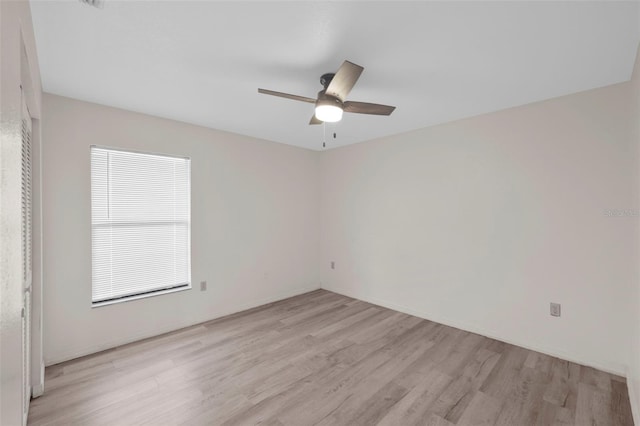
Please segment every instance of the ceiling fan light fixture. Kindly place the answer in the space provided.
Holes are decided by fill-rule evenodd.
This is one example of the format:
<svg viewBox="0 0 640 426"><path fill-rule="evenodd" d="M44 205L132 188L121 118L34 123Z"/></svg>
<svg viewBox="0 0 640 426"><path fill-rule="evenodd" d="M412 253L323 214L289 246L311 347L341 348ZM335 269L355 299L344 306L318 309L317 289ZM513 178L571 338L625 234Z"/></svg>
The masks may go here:
<svg viewBox="0 0 640 426"><path fill-rule="evenodd" d="M315 115L317 119L326 122L337 122L341 120L343 113L343 109L338 106L334 105L326 104L318 104L315 109Z"/></svg>
<svg viewBox="0 0 640 426"><path fill-rule="evenodd" d="M264 94L286 98L307 103L315 103L315 111L308 125L317 125L326 122L339 122L342 118L343 112L374 115L390 115L396 108L392 106L363 102L345 101L358 79L364 68L345 60L336 73L326 73L319 78L324 89L318 92L317 99L259 88L258 92Z"/></svg>

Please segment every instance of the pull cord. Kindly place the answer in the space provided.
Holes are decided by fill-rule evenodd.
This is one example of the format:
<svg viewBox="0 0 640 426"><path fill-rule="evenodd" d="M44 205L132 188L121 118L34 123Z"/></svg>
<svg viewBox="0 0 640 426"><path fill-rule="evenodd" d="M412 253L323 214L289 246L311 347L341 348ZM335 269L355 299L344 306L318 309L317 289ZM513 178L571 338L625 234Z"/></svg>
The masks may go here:
<svg viewBox="0 0 640 426"><path fill-rule="evenodd" d="M327 147L326 146L326 122L323 122L323 148Z"/></svg>

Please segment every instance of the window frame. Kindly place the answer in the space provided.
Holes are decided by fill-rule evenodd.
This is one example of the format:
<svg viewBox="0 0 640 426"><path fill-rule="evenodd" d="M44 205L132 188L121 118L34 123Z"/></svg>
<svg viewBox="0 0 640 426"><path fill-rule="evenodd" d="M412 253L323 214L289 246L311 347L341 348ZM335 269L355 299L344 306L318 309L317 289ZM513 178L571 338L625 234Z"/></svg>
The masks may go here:
<svg viewBox="0 0 640 426"><path fill-rule="evenodd" d="M191 256L192 252L191 247L191 224L192 220L191 209L191 158L188 156L153 152L130 149L117 148L108 146L92 144L89 148L89 157L90 177L89 181L90 191L90 221L91 247L91 269L92 273L91 284L91 307L94 308L143 299L151 297L179 292L192 289L192 282L191 267L192 261ZM94 149L118 152L137 154L187 160L189 165L187 178L188 186L188 206L189 211L187 225L187 243L188 281L185 283L177 284L169 287L159 288L143 292L116 297L109 299L97 301L93 301L93 271L94 265L93 250L94 228L93 217L94 213L93 204L93 162L92 153Z"/></svg>

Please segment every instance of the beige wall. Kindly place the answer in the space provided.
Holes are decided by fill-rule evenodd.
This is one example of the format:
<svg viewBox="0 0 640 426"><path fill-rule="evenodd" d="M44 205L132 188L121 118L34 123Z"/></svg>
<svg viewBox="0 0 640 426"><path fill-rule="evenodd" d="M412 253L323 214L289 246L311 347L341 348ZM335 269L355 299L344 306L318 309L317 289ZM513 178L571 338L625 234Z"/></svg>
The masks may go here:
<svg viewBox="0 0 640 426"><path fill-rule="evenodd" d="M21 208L20 196L21 178L20 161L22 99L24 95L33 117L38 118L40 114L40 97L41 93L40 78L29 4L26 0L21 1L0 1L0 159L0 253L0 425L18 425L22 423L22 344L21 315L23 292L22 273ZM38 154L39 134L39 124L35 123L34 131L36 158ZM34 249L38 249L37 229L34 229ZM38 346L33 355L36 360L42 348ZM34 269L34 285L38 285L36 281L39 270ZM33 178L38 179L37 163ZM38 253L34 253L34 262L38 262ZM38 326L40 318L38 314L34 327ZM36 380L41 376L34 370L34 376ZM38 217L37 213L34 217L36 228ZM35 199L35 208L39 207ZM39 190L36 183L35 191Z"/></svg>
<svg viewBox="0 0 640 426"><path fill-rule="evenodd" d="M45 305L45 363L50 364L214 318L237 311L318 288L317 260L319 252L318 158L316 152L98 105L45 94L43 132L46 137L43 168L44 190L44 263L46 296ZM96 308L91 308L90 174L89 149L91 144L192 157L192 290ZM198 282L208 280L208 291L200 292Z"/></svg>
<svg viewBox="0 0 640 426"><path fill-rule="evenodd" d="M638 209L636 142L631 134L630 90L628 82L325 152L321 154L321 264L322 287L437 321L620 374L626 373L633 306L630 289L638 284L638 217L606 217L605 209ZM549 302L562 303L562 318L549 316ZM329 261L336 261L336 270L329 269Z"/></svg>

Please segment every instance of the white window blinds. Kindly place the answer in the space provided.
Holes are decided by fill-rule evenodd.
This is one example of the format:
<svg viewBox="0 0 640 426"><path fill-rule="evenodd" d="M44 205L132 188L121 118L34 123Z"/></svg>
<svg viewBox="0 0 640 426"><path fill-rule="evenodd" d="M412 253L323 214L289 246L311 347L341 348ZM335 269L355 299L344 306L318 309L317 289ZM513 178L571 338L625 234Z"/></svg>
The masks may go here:
<svg viewBox="0 0 640 426"><path fill-rule="evenodd" d="M182 287L190 287L190 159L147 154L95 147L91 147L92 252L92 303L111 301Z"/></svg>

